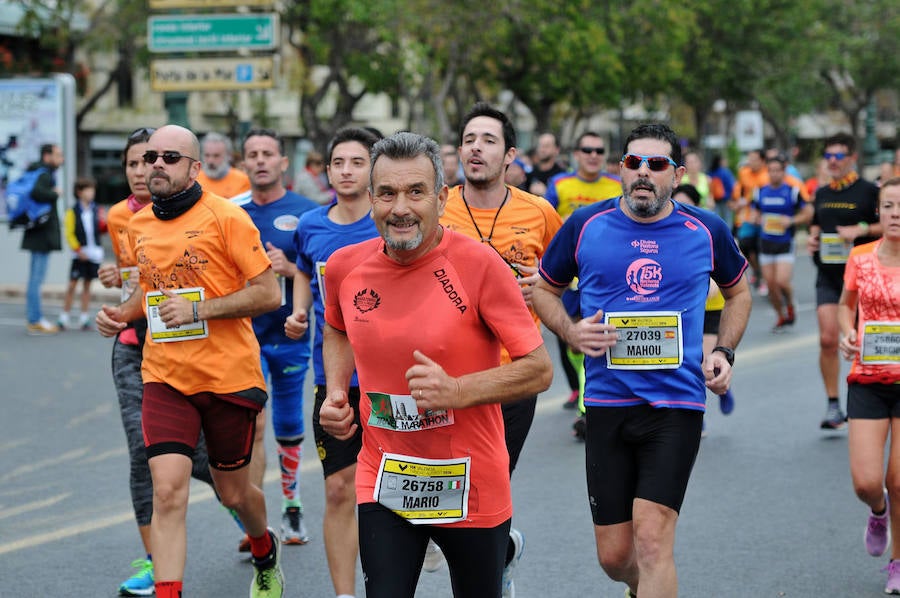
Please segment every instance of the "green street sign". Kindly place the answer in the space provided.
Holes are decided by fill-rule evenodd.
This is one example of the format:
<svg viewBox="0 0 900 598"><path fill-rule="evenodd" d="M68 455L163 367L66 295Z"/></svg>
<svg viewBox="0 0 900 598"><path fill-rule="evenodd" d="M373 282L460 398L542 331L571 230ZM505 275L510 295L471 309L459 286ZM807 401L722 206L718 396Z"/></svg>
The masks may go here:
<svg viewBox="0 0 900 598"><path fill-rule="evenodd" d="M271 50L276 48L279 22L277 13L262 13L242 14L196 14L151 16L148 20L148 46L151 52L163 53L168 52L214 52L244 49L251 50Z"/></svg>

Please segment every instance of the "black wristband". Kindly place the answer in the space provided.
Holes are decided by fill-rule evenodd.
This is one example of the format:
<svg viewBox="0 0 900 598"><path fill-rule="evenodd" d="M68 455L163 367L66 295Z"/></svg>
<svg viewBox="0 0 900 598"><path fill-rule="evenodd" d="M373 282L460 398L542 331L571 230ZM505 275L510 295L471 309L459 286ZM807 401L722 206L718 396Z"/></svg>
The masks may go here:
<svg viewBox="0 0 900 598"><path fill-rule="evenodd" d="M199 322L198 307L198 302L192 302L193 322L195 323Z"/></svg>
<svg viewBox="0 0 900 598"><path fill-rule="evenodd" d="M713 348L712 352L721 352L725 357L729 364L729 365L734 366L735 354L734 350L728 347L722 346L717 346Z"/></svg>

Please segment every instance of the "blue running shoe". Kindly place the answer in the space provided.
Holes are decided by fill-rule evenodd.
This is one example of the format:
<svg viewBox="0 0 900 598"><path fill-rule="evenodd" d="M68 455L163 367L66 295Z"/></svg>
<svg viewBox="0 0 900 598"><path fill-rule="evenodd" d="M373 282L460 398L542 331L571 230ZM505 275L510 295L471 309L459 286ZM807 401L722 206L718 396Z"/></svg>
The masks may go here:
<svg viewBox="0 0 900 598"><path fill-rule="evenodd" d="M153 563L149 560L145 559L137 559L130 564L139 571L119 586L119 596L152 596L155 592Z"/></svg>
<svg viewBox="0 0 900 598"><path fill-rule="evenodd" d="M729 415L733 411L734 407L734 397L730 389L723 394L719 395L720 407L721 413L725 415Z"/></svg>

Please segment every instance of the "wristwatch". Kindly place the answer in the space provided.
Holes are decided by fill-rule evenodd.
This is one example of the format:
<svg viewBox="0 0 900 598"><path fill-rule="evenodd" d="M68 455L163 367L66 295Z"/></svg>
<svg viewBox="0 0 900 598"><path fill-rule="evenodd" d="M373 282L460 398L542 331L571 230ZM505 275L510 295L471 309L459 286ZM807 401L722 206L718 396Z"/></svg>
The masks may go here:
<svg viewBox="0 0 900 598"><path fill-rule="evenodd" d="M734 366L735 354L734 350L728 347L722 346L716 346L711 352L721 352L725 357L729 364L729 365Z"/></svg>

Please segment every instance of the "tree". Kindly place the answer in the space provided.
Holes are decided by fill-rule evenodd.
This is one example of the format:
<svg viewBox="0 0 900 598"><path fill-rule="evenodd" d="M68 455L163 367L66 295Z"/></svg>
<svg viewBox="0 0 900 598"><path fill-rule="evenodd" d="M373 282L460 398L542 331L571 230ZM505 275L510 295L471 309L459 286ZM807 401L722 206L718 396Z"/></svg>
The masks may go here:
<svg viewBox="0 0 900 598"><path fill-rule="evenodd" d="M820 59L818 73L830 89L834 104L845 114L852 133L857 139L861 139L861 114L871 103L877 90L897 89L897 82L900 78L900 62L896 58L900 53L900 5L892 0L820 0L821 12L817 15L820 24L813 33L820 52Z"/></svg>
<svg viewBox="0 0 900 598"><path fill-rule="evenodd" d="M300 104L300 117L307 136L318 148L323 148L338 129L353 121L353 110L365 94L386 92L396 97L403 63L397 33L391 26L400 10L397 0L305 0L289 4L282 18L288 29L288 40L298 53L301 65L299 76ZM316 70L318 66L327 67L323 75Z"/></svg>

